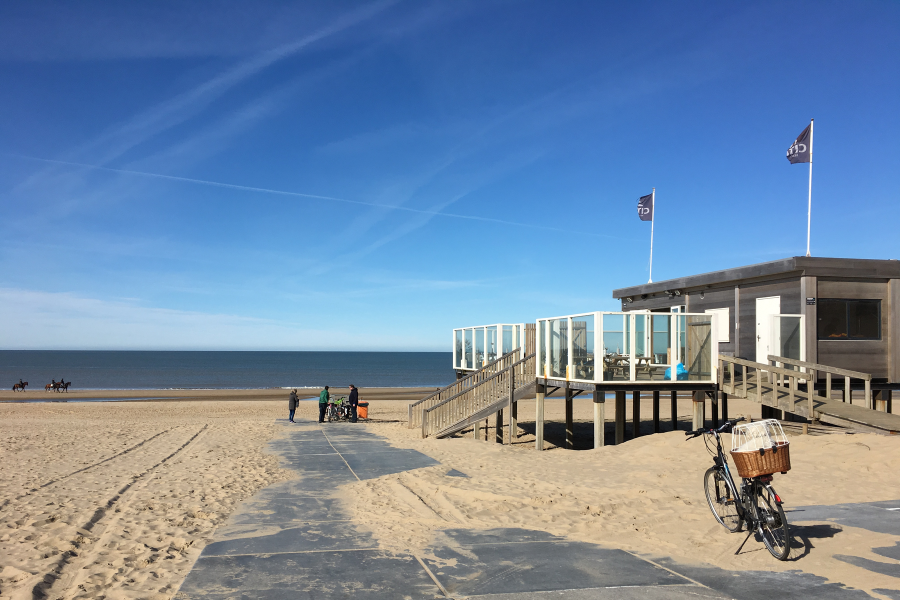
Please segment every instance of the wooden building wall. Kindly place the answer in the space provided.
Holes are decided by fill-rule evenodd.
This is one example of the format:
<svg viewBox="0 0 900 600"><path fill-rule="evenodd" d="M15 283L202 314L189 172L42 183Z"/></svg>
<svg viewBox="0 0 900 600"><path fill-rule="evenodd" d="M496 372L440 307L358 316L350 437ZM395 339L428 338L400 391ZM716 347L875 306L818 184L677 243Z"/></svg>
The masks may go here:
<svg viewBox="0 0 900 600"><path fill-rule="evenodd" d="M877 378L889 378L889 366L890 348L889 344L891 320L890 299L887 280L878 282L827 280L819 278L817 284L818 301L829 298L844 299L874 299L881 300L881 320L882 340L818 340L817 347L818 363L869 373Z"/></svg>

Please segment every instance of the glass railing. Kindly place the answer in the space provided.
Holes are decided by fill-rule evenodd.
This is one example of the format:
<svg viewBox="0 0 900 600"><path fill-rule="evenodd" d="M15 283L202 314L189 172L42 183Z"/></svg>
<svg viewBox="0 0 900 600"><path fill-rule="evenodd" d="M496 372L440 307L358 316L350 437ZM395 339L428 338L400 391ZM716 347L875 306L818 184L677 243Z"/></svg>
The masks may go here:
<svg viewBox="0 0 900 600"><path fill-rule="evenodd" d="M525 324L501 324L487 325L453 329L453 369L467 371L474 371L480 369L504 355L518 348L522 350L524 357Z"/></svg>
<svg viewBox="0 0 900 600"><path fill-rule="evenodd" d="M537 372L540 376L586 382L715 381L718 349L714 316L708 314L630 312L596 312L537 320L536 338Z"/></svg>

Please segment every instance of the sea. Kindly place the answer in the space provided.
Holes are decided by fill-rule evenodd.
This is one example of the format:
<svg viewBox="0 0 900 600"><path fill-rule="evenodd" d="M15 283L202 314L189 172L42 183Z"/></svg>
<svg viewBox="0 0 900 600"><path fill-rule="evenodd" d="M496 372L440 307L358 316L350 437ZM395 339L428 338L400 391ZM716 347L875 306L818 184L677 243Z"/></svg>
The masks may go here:
<svg viewBox="0 0 900 600"><path fill-rule="evenodd" d="M452 352L368 352L266 351L80 351L0 350L0 384L9 388L20 379L29 382L28 389L41 389L53 379L73 382L71 390L253 389L264 388L317 388L325 385L343 387L352 384L358 387L418 387L447 385L455 379L452 363Z"/></svg>

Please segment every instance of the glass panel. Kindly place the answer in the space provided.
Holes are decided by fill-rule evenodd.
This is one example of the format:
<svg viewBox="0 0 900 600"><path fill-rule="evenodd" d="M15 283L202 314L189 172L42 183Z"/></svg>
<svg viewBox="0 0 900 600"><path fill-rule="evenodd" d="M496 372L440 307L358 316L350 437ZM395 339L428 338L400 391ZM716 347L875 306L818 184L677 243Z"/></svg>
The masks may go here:
<svg viewBox="0 0 900 600"><path fill-rule="evenodd" d="M604 381L630 380L630 359L627 346L628 342L629 325L627 315L617 314L601 314L602 324L602 333Z"/></svg>
<svg viewBox="0 0 900 600"><path fill-rule="evenodd" d="M645 350L648 350L647 337L649 333L646 326L646 322L648 319L647 315L637 314L635 317L635 356L641 357L645 356Z"/></svg>
<svg viewBox="0 0 900 600"><path fill-rule="evenodd" d="M539 359L537 367L538 375L544 378L545 374L545 368L547 364L547 354L546 331L546 320L542 320L537 322L539 349Z"/></svg>
<svg viewBox="0 0 900 600"><path fill-rule="evenodd" d="M462 330L454 330L455 344L455 368L460 368L462 363L463 357L463 351Z"/></svg>
<svg viewBox="0 0 900 600"><path fill-rule="evenodd" d="M818 339L826 340L841 339L881 339L880 300L855 300L833 299L820 299L817 311L817 325Z"/></svg>
<svg viewBox="0 0 900 600"><path fill-rule="evenodd" d="M665 380L669 360L667 350L670 343L668 329L669 315L657 316L649 314L635 314L635 376L636 380L652 381Z"/></svg>
<svg viewBox="0 0 900 600"><path fill-rule="evenodd" d="M486 333L487 338L486 342L487 358L487 362L492 362L496 360L498 356L497 351L498 351L497 342L497 326L492 326L487 328Z"/></svg>
<svg viewBox="0 0 900 600"><path fill-rule="evenodd" d="M775 346L778 356L798 360L802 360L801 353L801 317L782 316L776 315L776 334ZM793 367L786 366L788 369Z"/></svg>
<svg viewBox="0 0 900 600"><path fill-rule="evenodd" d="M671 363L671 338L670 325L672 318L668 315L653 315L651 318L652 359L650 365L650 379L656 381L666 379L666 371L669 367Z"/></svg>
<svg viewBox="0 0 900 600"><path fill-rule="evenodd" d="M475 328L475 358L474 369L480 369L484 366L485 350L485 332L484 328Z"/></svg>
<svg viewBox="0 0 900 600"><path fill-rule="evenodd" d="M462 368L467 369L472 369L474 365L473 350L473 330L471 329L464 330L465 336L465 362Z"/></svg>
<svg viewBox="0 0 900 600"><path fill-rule="evenodd" d="M577 379L593 381L594 377L594 315L573 317L573 379Z"/></svg>
<svg viewBox="0 0 900 600"><path fill-rule="evenodd" d="M848 302L848 334L850 339L881 339L880 301L876 300L857 300Z"/></svg>
<svg viewBox="0 0 900 600"><path fill-rule="evenodd" d="M513 345L513 332L514 326L505 325L503 326L502 341L502 349L501 353L504 354L508 353L515 349L516 346Z"/></svg>
<svg viewBox="0 0 900 600"><path fill-rule="evenodd" d="M693 381L700 380L707 381L711 379L712 356L711 321L710 316L690 316L681 318L687 318L686 336L685 367L687 369L688 379Z"/></svg>
<svg viewBox="0 0 900 600"><path fill-rule="evenodd" d="M550 361L550 377L565 377L568 363L568 319L556 319L550 321L549 359Z"/></svg>

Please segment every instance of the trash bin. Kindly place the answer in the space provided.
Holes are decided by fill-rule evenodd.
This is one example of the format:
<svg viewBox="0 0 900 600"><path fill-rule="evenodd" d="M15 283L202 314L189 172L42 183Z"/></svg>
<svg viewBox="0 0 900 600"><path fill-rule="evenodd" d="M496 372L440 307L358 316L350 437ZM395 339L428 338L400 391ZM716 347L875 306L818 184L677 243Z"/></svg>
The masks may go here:
<svg viewBox="0 0 900 600"><path fill-rule="evenodd" d="M358 405L357 414L358 418L364 419L368 419L368 412L369 402L359 402Z"/></svg>

